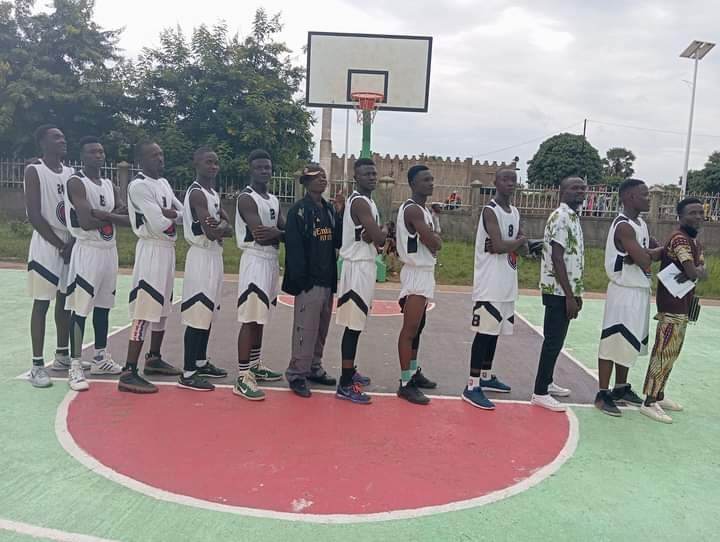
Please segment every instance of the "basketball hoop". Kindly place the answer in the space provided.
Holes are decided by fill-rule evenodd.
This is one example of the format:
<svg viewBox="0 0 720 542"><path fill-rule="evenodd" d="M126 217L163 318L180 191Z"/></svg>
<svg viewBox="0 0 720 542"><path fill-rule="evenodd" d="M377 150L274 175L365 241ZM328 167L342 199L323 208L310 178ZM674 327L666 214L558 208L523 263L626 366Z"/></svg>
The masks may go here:
<svg viewBox="0 0 720 542"><path fill-rule="evenodd" d="M370 112L370 122L373 122L378 109L379 104L384 99L384 95L382 93L370 92L352 92L351 96L357 116L357 122L362 123L364 119L364 112Z"/></svg>

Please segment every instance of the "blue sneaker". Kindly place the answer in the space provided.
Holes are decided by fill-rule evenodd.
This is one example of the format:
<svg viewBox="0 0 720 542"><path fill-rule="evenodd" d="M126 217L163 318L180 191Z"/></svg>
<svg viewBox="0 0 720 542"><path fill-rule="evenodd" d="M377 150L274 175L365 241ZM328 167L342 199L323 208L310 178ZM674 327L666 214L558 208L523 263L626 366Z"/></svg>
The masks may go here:
<svg viewBox="0 0 720 542"><path fill-rule="evenodd" d="M339 399L348 400L354 403L363 404L369 404L372 400L370 396L362 392L362 389L357 384L353 384L345 387L338 386L336 393L336 397Z"/></svg>
<svg viewBox="0 0 720 542"><path fill-rule="evenodd" d="M480 387L476 387L470 390L466 387L462 394L462 399L475 407L485 410L494 410L495 406L484 394Z"/></svg>
<svg viewBox="0 0 720 542"><path fill-rule="evenodd" d="M356 370L355 371L352 378L352 383L365 387L369 386L371 382L370 378L361 374Z"/></svg>
<svg viewBox="0 0 720 542"><path fill-rule="evenodd" d="M511 387L498 380L496 376L493 374L489 380L480 379L480 387L485 391L490 391L500 393L510 393Z"/></svg>

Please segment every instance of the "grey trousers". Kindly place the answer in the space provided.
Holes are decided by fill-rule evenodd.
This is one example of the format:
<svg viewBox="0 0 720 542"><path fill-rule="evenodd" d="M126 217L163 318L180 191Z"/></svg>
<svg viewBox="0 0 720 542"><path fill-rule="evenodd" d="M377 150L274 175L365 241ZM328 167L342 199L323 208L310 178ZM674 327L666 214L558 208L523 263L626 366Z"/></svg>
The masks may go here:
<svg viewBox="0 0 720 542"><path fill-rule="evenodd" d="M285 375L288 382L313 376L322 376L325 372L322 366L322 357L332 313L333 295L330 288L316 286L307 292L302 292L295 297L291 360Z"/></svg>

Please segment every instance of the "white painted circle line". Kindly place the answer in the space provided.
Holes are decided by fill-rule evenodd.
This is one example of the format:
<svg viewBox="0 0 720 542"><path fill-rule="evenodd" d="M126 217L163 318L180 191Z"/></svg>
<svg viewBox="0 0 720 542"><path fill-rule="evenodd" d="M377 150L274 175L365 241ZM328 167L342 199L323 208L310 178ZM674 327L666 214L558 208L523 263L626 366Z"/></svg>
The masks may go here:
<svg viewBox="0 0 720 542"><path fill-rule="evenodd" d="M117 472L103 464L83 450L75 441L69 431L67 424L69 406L79 392L69 391L58 408L55 421L56 437L66 452L91 471L114 482L155 499L209 510L259 518L325 524L361 523L407 519L474 508L501 500L520 493L536 485L557 471L575 453L579 435L577 418L570 408L566 412L568 423L568 436L564 445L554 460L536 471L529 477L509 487L478 497L446 504L386 512L367 514L303 514L273 511L215 503L162 490L146 484Z"/></svg>

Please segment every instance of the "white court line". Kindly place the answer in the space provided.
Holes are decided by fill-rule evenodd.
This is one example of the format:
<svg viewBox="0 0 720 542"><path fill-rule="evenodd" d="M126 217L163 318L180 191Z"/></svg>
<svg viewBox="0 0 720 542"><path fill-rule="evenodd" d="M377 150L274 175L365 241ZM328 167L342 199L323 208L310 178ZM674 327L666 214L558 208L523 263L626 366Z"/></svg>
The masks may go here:
<svg viewBox="0 0 720 542"><path fill-rule="evenodd" d="M56 541L67 542L117 542L109 539L58 530L0 518L0 530L4 530L26 535L36 538L48 539Z"/></svg>
<svg viewBox="0 0 720 542"><path fill-rule="evenodd" d="M392 520L409 519L477 507L495 502L520 493L536 485L556 472L575 453L579 435L577 418L570 408L565 413L568 420L568 436L563 447L554 460L536 471L529 477L509 487L475 498L440 505L378 513L364 514L304 514L273 511L215 503L159 489L119 473L106 466L80 448L70 433L67 424L69 406L78 393L69 390L58 409L55 422L55 431L58 440L66 452L91 471L125 487L159 500L210 510L262 518L323 524L363 523ZM521 403L523 401L507 401Z"/></svg>

